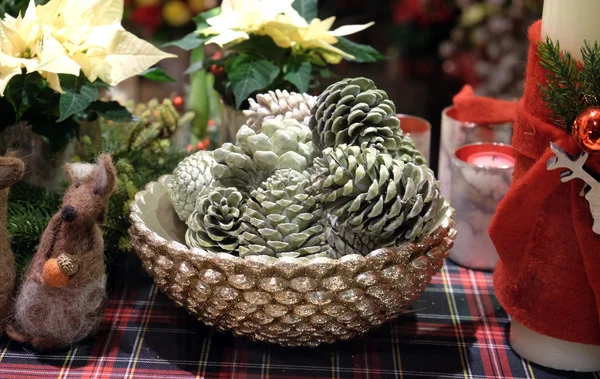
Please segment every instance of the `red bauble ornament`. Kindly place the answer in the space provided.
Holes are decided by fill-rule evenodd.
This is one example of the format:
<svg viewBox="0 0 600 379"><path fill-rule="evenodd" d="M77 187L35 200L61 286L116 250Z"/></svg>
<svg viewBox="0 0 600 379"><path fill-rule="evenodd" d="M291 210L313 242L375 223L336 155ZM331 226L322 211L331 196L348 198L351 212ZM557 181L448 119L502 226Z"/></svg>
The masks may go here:
<svg viewBox="0 0 600 379"><path fill-rule="evenodd" d="M573 124L572 129L572 134L581 149L588 153L593 154L600 153L600 107L590 107L578 115Z"/></svg>

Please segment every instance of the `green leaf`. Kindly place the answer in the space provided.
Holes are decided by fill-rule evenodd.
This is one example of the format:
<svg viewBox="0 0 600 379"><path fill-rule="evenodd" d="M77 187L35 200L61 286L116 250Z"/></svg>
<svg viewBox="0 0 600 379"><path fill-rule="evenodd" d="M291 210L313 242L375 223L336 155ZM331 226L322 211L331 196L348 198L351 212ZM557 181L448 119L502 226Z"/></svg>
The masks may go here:
<svg viewBox="0 0 600 379"><path fill-rule="evenodd" d="M107 89L109 89L111 86L108 84L99 79L96 79L92 84L100 88Z"/></svg>
<svg viewBox="0 0 600 379"><path fill-rule="evenodd" d="M217 7L199 14L195 17L194 16L194 21L197 25L197 29L200 30L204 29L208 27L207 21L208 19L218 15L221 13L221 7Z"/></svg>
<svg viewBox="0 0 600 379"><path fill-rule="evenodd" d="M387 59L385 56L372 47L367 45L359 44L351 41L346 38L342 37L338 37L338 43L334 45L334 46L347 53L354 56L353 60L360 63L373 62L380 60Z"/></svg>
<svg viewBox="0 0 600 379"><path fill-rule="evenodd" d="M285 80L295 85L301 93L306 92L308 88L310 81L312 77L311 73L312 71L312 65L308 62L302 62L296 71L291 71L286 73L284 77Z"/></svg>
<svg viewBox="0 0 600 379"><path fill-rule="evenodd" d="M236 59L240 62L233 62L229 76L234 94L237 108L247 99L249 95L256 91L262 90L269 86L279 74L280 68L265 60L249 60L241 56Z"/></svg>
<svg viewBox="0 0 600 379"><path fill-rule="evenodd" d="M272 38L264 36L251 35L249 39L241 41L228 48L240 54L244 54L262 58L273 61L279 61L285 56L290 54L290 48L282 48L276 45Z"/></svg>
<svg viewBox="0 0 600 379"><path fill-rule="evenodd" d="M115 101L103 101L97 100L89 105L88 110L96 112L101 115L104 119L113 121L118 122L125 122L133 120L133 115L124 107Z"/></svg>
<svg viewBox="0 0 600 379"><path fill-rule="evenodd" d="M307 58L309 62L315 65L319 66L323 66L323 67L327 66L327 63L323 60L324 59L320 56L313 50L311 53L307 55Z"/></svg>
<svg viewBox="0 0 600 379"><path fill-rule="evenodd" d="M141 73L138 75L140 76L153 81L158 82L175 82L176 80L169 76L165 71L158 67L152 67Z"/></svg>
<svg viewBox="0 0 600 379"><path fill-rule="evenodd" d="M204 61L199 61L192 63L186 70L183 74L185 75L189 75L199 71L203 69L204 67Z"/></svg>
<svg viewBox="0 0 600 379"><path fill-rule="evenodd" d="M326 69L321 69L319 72L319 74L322 78L327 79L332 77L333 75L333 74L329 69L325 68Z"/></svg>
<svg viewBox="0 0 600 379"><path fill-rule="evenodd" d="M197 32L191 32L182 38L178 40L169 42L162 46L165 47L175 46L187 51L192 50L204 44L206 38Z"/></svg>
<svg viewBox="0 0 600 379"><path fill-rule="evenodd" d="M98 99L99 95L97 87L91 83L82 75L78 76L70 75L59 75L61 86L65 93L60 96L59 111L60 109L60 118L56 121L60 123L69 117L75 114L83 111L94 101Z"/></svg>
<svg viewBox="0 0 600 379"><path fill-rule="evenodd" d="M37 73L17 75L11 79L5 91L5 97L10 103L12 105L16 115L16 121L20 120L23 115L29 108L35 104L37 98L47 86L47 82Z"/></svg>
<svg viewBox="0 0 600 379"><path fill-rule="evenodd" d="M292 5L292 6L306 21L310 23L313 19L317 17L318 11L318 0L295 0Z"/></svg>
<svg viewBox="0 0 600 379"><path fill-rule="evenodd" d="M43 137L46 142L48 143L50 151L55 152L59 151L71 140L76 137L78 133L79 123L73 118L68 118L63 122L57 124L52 117L45 117L41 116L28 120L32 127L33 132Z"/></svg>

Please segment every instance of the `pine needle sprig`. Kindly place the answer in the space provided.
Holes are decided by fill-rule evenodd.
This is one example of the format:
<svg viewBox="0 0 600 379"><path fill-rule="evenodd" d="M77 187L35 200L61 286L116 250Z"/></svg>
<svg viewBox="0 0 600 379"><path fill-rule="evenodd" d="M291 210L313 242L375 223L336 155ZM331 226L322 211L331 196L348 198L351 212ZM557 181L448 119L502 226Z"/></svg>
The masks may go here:
<svg viewBox="0 0 600 379"><path fill-rule="evenodd" d="M593 106L597 106L599 104L600 94L600 46L596 40L592 46L588 41L584 41L584 45L581 50L583 63L583 67L580 76L581 87L586 105L586 108Z"/></svg>
<svg viewBox="0 0 600 379"><path fill-rule="evenodd" d="M544 42L538 42L538 51L541 66L547 71L546 83L538 83L542 98L551 112L551 117L555 125L571 134L572 125L579 114L587 108L600 105L600 47L598 43L591 44L585 41L581 51L583 61L578 61L567 51L561 51L559 42L554 43L548 36Z"/></svg>
<svg viewBox="0 0 600 379"><path fill-rule="evenodd" d="M543 99L551 110L552 116L552 120L559 127L571 133L571 125L579 113L579 110L583 96L579 88L579 74L575 60L569 52L561 52L559 42L554 43L548 36L545 43L538 42L539 46L538 53L540 57L541 66L547 71L547 80L545 86L539 83Z"/></svg>

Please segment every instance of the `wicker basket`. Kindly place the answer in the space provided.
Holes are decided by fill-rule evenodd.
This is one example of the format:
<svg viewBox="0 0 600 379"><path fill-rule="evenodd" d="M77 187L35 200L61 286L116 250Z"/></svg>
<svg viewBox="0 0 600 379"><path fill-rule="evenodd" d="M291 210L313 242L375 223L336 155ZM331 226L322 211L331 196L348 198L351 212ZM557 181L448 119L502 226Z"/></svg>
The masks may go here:
<svg viewBox="0 0 600 379"><path fill-rule="evenodd" d="M258 340L289 346L313 346L351 338L398 316L429 284L432 276L439 270L452 245L456 232L453 227L453 210L449 212L435 232L418 244L406 243L394 249L381 248L365 256L353 254L337 260L326 258L276 258L264 256L239 257L224 253L216 254L197 249L189 249L183 244L186 227L176 216L167 191L166 182L172 177L164 176L159 181L148 184L145 190L138 193L132 207L130 233L135 251L159 288L178 305L183 307L205 324Z"/></svg>

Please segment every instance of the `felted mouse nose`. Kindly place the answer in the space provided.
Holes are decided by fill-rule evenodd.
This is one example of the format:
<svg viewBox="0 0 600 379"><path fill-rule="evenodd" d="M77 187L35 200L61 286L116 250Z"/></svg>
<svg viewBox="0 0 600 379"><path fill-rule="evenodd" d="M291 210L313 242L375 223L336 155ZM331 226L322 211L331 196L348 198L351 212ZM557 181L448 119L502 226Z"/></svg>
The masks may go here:
<svg viewBox="0 0 600 379"><path fill-rule="evenodd" d="M69 222L75 221L77 217L77 212L74 207L68 205L64 207L63 208L61 212L61 216L64 221Z"/></svg>

